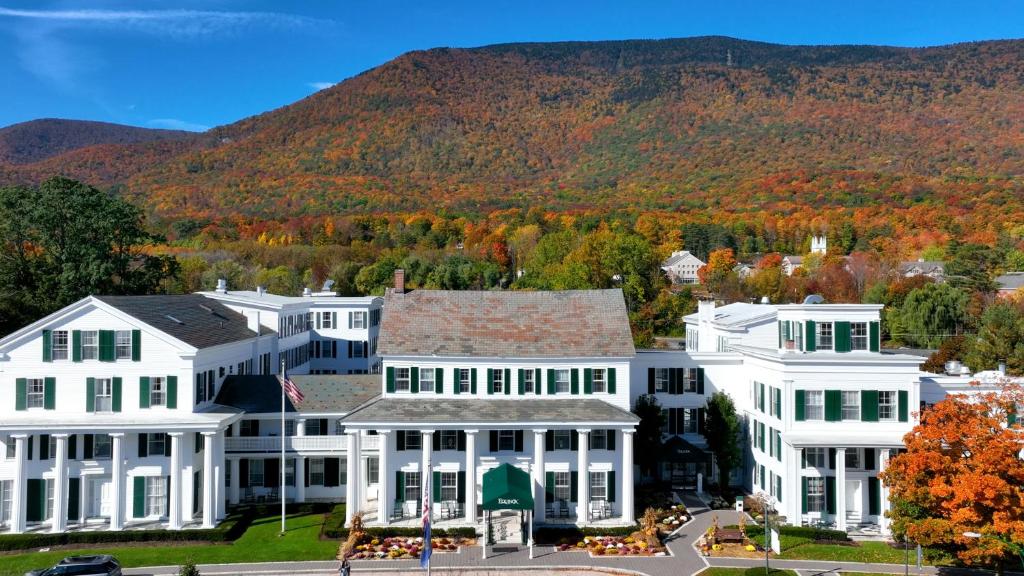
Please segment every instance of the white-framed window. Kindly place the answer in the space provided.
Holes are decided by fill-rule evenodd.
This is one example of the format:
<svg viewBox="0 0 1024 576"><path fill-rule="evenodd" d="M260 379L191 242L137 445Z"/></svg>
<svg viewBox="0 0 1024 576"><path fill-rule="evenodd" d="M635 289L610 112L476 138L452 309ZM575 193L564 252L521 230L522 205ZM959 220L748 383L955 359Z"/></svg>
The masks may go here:
<svg viewBox="0 0 1024 576"><path fill-rule="evenodd" d="M95 400L94 407L96 412L112 412L112 379L108 378L95 378Z"/></svg>
<svg viewBox="0 0 1024 576"><path fill-rule="evenodd" d="M406 450L420 450L422 447L422 438L421 433L417 430L407 430L405 434L405 446Z"/></svg>
<svg viewBox="0 0 1024 576"><path fill-rule="evenodd" d="M861 417L860 404L861 393L858 389L853 391L842 391L842 420L860 420Z"/></svg>
<svg viewBox="0 0 1024 576"><path fill-rule="evenodd" d="M287 459L285 463L285 486L295 486L295 459Z"/></svg>
<svg viewBox="0 0 1024 576"><path fill-rule="evenodd" d="M307 312L305 315L306 322L305 327L307 331L312 329L314 324L314 312Z"/></svg>
<svg viewBox="0 0 1024 576"><path fill-rule="evenodd" d="M367 467L367 480L369 484L379 484L379 459L376 457L370 457L366 459Z"/></svg>
<svg viewBox="0 0 1024 576"><path fill-rule="evenodd" d="M59 331L53 331L51 334L51 358L54 360L67 360L69 356L68 332L64 330Z"/></svg>
<svg viewBox="0 0 1024 576"><path fill-rule="evenodd" d="M115 359L132 359L132 339L130 330L120 330L115 332Z"/></svg>
<svg viewBox="0 0 1024 576"><path fill-rule="evenodd" d="M419 371L419 383L421 392L435 392L435 368L421 368Z"/></svg>
<svg viewBox="0 0 1024 576"><path fill-rule="evenodd" d="M163 455L166 451L166 443L170 442L170 438L164 433L149 433L147 436L147 453L150 455Z"/></svg>
<svg viewBox="0 0 1024 576"><path fill-rule="evenodd" d="M48 459L55 459L57 450L57 439L53 434L48 437Z"/></svg>
<svg viewBox="0 0 1024 576"><path fill-rule="evenodd" d="M405 472L405 494L404 496L406 501L419 501L422 496L420 493L420 472Z"/></svg>
<svg viewBox="0 0 1024 576"><path fill-rule="evenodd" d="M806 420L824 420L824 391L820 390L807 390L805 393L805 416Z"/></svg>
<svg viewBox="0 0 1024 576"><path fill-rule="evenodd" d="M854 448L847 448L845 451L845 467L848 469L861 469L860 456L860 449Z"/></svg>
<svg viewBox="0 0 1024 576"><path fill-rule="evenodd" d="M590 449L595 450L606 450L608 445L608 440L607 436L608 432L606 429L597 429L590 432Z"/></svg>
<svg viewBox="0 0 1024 576"><path fill-rule="evenodd" d="M571 448L573 430L553 430L553 448L556 450L570 450Z"/></svg>
<svg viewBox="0 0 1024 576"><path fill-rule="evenodd" d="M536 384L535 380L536 372L531 369L525 369L523 373L524 377L524 392L528 394L535 393L536 389Z"/></svg>
<svg viewBox="0 0 1024 576"><path fill-rule="evenodd" d="M570 370L568 369L555 369L555 389L556 393L568 393L571 391Z"/></svg>
<svg viewBox="0 0 1024 576"><path fill-rule="evenodd" d="M868 350L868 323L864 322L855 322L850 324L851 334L851 350Z"/></svg>
<svg viewBox="0 0 1024 576"><path fill-rule="evenodd" d="M694 393L698 391L698 375L699 373L697 368L688 368L686 371L686 380L684 385L685 387L684 391L687 392L694 392Z"/></svg>
<svg viewBox="0 0 1024 576"><path fill-rule="evenodd" d="M776 417L780 417L776 410L776 404L778 397L780 393L780 389L773 387L768 387L769 414Z"/></svg>
<svg viewBox="0 0 1024 576"><path fill-rule="evenodd" d="M161 476L149 476L145 480L146 515L149 516L161 517L166 515L166 502L167 492L166 479Z"/></svg>
<svg viewBox="0 0 1024 576"><path fill-rule="evenodd" d="M498 445L497 447L499 451L514 451L515 447L515 430L498 430Z"/></svg>
<svg viewBox="0 0 1024 576"><path fill-rule="evenodd" d="M603 393L607 392L607 370L603 368L592 369L592 392L597 393Z"/></svg>
<svg viewBox="0 0 1024 576"><path fill-rule="evenodd" d="M52 479L45 480L46 497L45 516L46 520L51 520L54 516L54 480Z"/></svg>
<svg viewBox="0 0 1024 576"><path fill-rule="evenodd" d="M411 385L410 368L406 367L395 368L395 390L398 392L409 392L411 389Z"/></svg>
<svg viewBox="0 0 1024 576"><path fill-rule="evenodd" d="M166 405L166 395L167 391L166 386L166 381L165 377L160 376L156 377L150 377L150 406L162 406Z"/></svg>
<svg viewBox="0 0 1024 576"><path fill-rule="evenodd" d="M807 478L807 506L808 512L823 512L825 509L825 482L824 478L816 477Z"/></svg>
<svg viewBox="0 0 1024 576"><path fill-rule="evenodd" d="M608 500L608 495L607 472L590 472L590 497L592 501L604 501Z"/></svg>
<svg viewBox="0 0 1024 576"><path fill-rule="evenodd" d="M38 378L26 379L26 404L27 408L43 408L45 400L45 384L44 379Z"/></svg>
<svg viewBox="0 0 1024 576"><path fill-rule="evenodd" d="M305 435L310 436L328 435L328 430L321 430L320 423L322 422L317 418L306 419L305 428ZM287 425L286 421L286 429L285 431L286 435L294 435L288 433Z"/></svg>
<svg viewBox="0 0 1024 576"><path fill-rule="evenodd" d="M499 368L492 369L492 373L493 393L498 394L504 393L505 390L504 373L503 369Z"/></svg>
<svg viewBox="0 0 1024 576"><path fill-rule="evenodd" d="M310 468L309 477L309 482L311 486L323 486L325 478L324 467L324 458L311 458L309 461Z"/></svg>
<svg viewBox="0 0 1024 576"><path fill-rule="evenodd" d="M803 322L794 323L795 334L796 348L798 350L804 350L804 345L803 341L804 335L804 327Z"/></svg>
<svg viewBox="0 0 1024 576"><path fill-rule="evenodd" d="M760 482L760 466L754 464L753 469L753 486L757 486Z"/></svg>
<svg viewBox="0 0 1024 576"><path fill-rule="evenodd" d="M880 421L891 421L896 419L897 413L897 391L878 391L878 416Z"/></svg>
<svg viewBox="0 0 1024 576"><path fill-rule="evenodd" d="M367 322L366 323L367 317L365 311L357 311L352 313L352 329L365 329Z"/></svg>
<svg viewBox="0 0 1024 576"><path fill-rule="evenodd" d="M98 331L81 331L81 352L83 360L94 360L98 359L99 341Z"/></svg>
<svg viewBox="0 0 1024 576"><path fill-rule="evenodd" d="M826 448L804 448L804 455L806 464L806 468L824 468L826 465Z"/></svg>
<svg viewBox="0 0 1024 576"><path fill-rule="evenodd" d="M443 430L439 432L440 436L440 450L458 450L458 430Z"/></svg>
<svg viewBox="0 0 1024 576"><path fill-rule="evenodd" d="M457 477L457 472L442 472L440 475L440 483L441 481L440 491L441 501L456 501L458 496Z"/></svg>
<svg viewBox="0 0 1024 576"><path fill-rule="evenodd" d="M331 312L327 311L320 311L321 324L321 328L325 329L329 329L333 328L331 318Z"/></svg>
<svg viewBox="0 0 1024 576"><path fill-rule="evenodd" d="M656 392L668 392L670 379L669 374L669 368L655 368L655 388Z"/></svg>
<svg viewBox="0 0 1024 576"><path fill-rule="evenodd" d="M7 436L5 440L5 459L14 459L16 455L16 440L11 436Z"/></svg>
<svg viewBox="0 0 1024 576"><path fill-rule="evenodd" d="M554 497L555 501L566 502L571 499L571 476L569 472L554 472Z"/></svg>
<svg viewBox="0 0 1024 576"><path fill-rule="evenodd" d="M457 370L458 374L458 384L460 393L471 393L471 374L470 369L461 368Z"/></svg>
<svg viewBox="0 0 1024 576"><path fill-rule="evenodd" d="M112 450L112 438L107 434L93 434L93 458L96 460L103 460L111 458Z"/></svg>
<svg viewBox="0 0 1024 576"><path fill-rule="evenodd" d="M353 342L353 357L360 358L364 356L365 342L357 340Z"/></svg>
<svg viewBox="0 0 1024 576"><path fill-rule="evenodd" d="M698 417L699 413L698 409L684 409L684 426L683 433L688 434L694 434L698 433Z"/></svg>
<svg viewBox="0 0 1024 576"><path fill-rule="evenodd" d="M264 486L264 459L249 459L249 486Z"/></svg>
<svg viewBox="0 0 1024 576"><path fill-rule="evenodd" d="M13 487L13 481L9 480L0 481L0 525L10 525L12 513Z"/></svg>
<svg viewBox="0 0 1024 576"><path fill-rule="evenodd" d="M818 322L815 327L816 335L816 350L833 350L833 323L829 322Z"/></svg>

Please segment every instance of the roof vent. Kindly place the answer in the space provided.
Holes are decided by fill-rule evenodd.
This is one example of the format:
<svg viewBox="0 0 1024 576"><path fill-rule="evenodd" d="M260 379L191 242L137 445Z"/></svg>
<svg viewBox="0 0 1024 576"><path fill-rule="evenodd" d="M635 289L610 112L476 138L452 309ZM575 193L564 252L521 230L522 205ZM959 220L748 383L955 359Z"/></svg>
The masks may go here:
<svg viewBox="0 0 1024 576"><path fill-rule="evenodd" d="M215 291L222 294L227 293L227 283L226 279L220 278L217 282L216 290Z"/></svg>
<svg viewBox="0 0 1024 576"><path fill-rule="evenodd" d="M322 289L323 292L327 292L331 291L335 282L331 279L327 279L323 284Z"/></svg>
<svg viewBox="0 0 1024 576"><path fill-rule="evenodd" d="M185 323L175 317L168 314L166 314L165 317L178 324L182 325Z"/></svg>
<svg viewBox="0 0 1024 576"><path fill-rule="evenodd" d="M825 302L824 298L817 294L811 294L806 297L802 303L806 305L811 304L821 304Z"/></svg>
<svg viewBox="0 0 1024 576"><path fill-rule="evenodd" d="M258 285L256 287L256 292L257 296L262 296L264 295L266 291L265 287Z"/></svg>
<svg viewBox="0 0 1024 576"><path fill-rule="evenodd" d="M761 304L766 304L764 305L770 304L770 300L768 296L767 295L763 295L760 301Z"/></svg>
<svg viewBox="0 0 1024 576"><path fill-rule="evenodd" d="M950 360L945 363L944 367L946 374L952 376L956 376L960 374L961 368L962 366L960 362L955 360Z"/></svg>
<svg viewBox="0 0 1024 576"><path fill-rule="evenodd" d="M311 288L305 287L302 292L302 296L307 297L313 296L312 295L312 293L310 289Z"/></svg>

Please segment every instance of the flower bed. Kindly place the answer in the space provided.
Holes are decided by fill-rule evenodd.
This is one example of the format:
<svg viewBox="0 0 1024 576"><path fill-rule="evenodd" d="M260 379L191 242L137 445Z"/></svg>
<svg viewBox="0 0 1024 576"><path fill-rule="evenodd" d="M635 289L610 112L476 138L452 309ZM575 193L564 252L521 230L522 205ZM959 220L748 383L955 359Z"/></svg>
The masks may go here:
<svg viewBox="0 0 1024 576"><path fill-rule="evenodd" d="M375 538L364 544L357 545L351 559L367 560L380 559L412 559L419 558L424 547L423 537L412 537L396 536L394 537ZM473 540L461 537L431 538L431 545L434 553L449 552L456 552L460 546L471 545Z"/></svg>
<svg viewBox="0 0 1024 576"><path fill-rule="evenodd" d="M657 526L660 532L665 533L669 533L677 529L688 521L691 517L684 505L678 504L658 510L658 522Z"/></svg>
<svg viewBox="0 0 1024 576"><path fill-rule="evenodd" d="M614 536L602 537L586 537L574 545L562 544L556 548L560 551L586 551L595 556L663 556L667 554L664 546L649 547L646 542L634 540L631 536L622 537Z"/></svg>

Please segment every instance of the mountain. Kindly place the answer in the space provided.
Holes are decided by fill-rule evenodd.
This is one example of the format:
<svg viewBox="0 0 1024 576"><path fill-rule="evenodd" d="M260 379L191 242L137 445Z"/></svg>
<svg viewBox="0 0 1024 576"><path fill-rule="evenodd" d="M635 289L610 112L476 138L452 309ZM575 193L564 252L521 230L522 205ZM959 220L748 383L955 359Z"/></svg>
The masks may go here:
<svg viewBox="0 0 1024 576"><path fill-rule="evenodd" d="M169 141L174 142L194 139L197 135L191 132L144 128L101 122L59 119L39 119L0 128L0 163L12 165L31 164L80 149L98 145L126 145Z"/></svg>
<svg viewBox="0 0 1024 576"><path fill-rule="evenodd" d="M0 182L31 182L59 172L120 190L162 216L216 219L229 215L277 219L373 210L438 210L477 212L513 206L564 209L714 210L724 212L870 206L910 209L917 205L944 206L950 213L974 211L980 203L1019 215L1024 191L1024 41L994 41L915 49L871 46L785 46L718 37L665 40L512 44L466 49L436 49L409 53L293 104L209 131L201 139L117 144L78 149L26 165L0 164Z"/></svg>

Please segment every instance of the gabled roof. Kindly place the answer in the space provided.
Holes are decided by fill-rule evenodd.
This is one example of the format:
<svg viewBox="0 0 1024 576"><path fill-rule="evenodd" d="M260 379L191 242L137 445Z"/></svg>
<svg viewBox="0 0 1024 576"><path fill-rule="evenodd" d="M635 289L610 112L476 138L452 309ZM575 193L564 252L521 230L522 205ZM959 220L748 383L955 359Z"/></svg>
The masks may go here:
<svg viewBox="0 0 1024 576"><path fill-rule="evenodd" d="M1015 290L1024 287L1024 272L1014 271L999 276L994 280L1001 290Z"/></svg>
<svg viewBox="0 0 1024 576"><path fill-rule="evenodd" d="M904 273L911 270L916 269L928 272L935 271L944 272L945 267L943 261L919 261L907 261L899 263L899 270Z"/></svg>
<svg viewBox="0 0 1024 576"><path fill-rule="evenodd" d="M703 264L701 260L688 251L685 250L681 251L673 252L671 256L660 265L664 268L667 268L691 258Z"/></svg>
<svg viewBox="0 0 1024 576"><path fill-rule="evenodd" d="M521 358L632 357L635 353L625 303L620 289L605 290L541 291L460 291L418 290L402 293L389 290L386 295L378 345L379 356L421 356Z"/></svg>
<svg viewBox="0 0 1024 576"><path fill-rule="evenodd" d="M289 413L299 412L306 414L346 414L381 394L381 375L297 375L289 377L303 393L304 399L297 405L285 396L285 411ZM281 387L276 375L233 375L226 378L214 402L221 406L238 409L251 414L279 413L281 408Z"/></svg>
<svg viewBox="0 0 1024 576"><path fill-rule="evenodd" d="M747 325L762 320L774 317L777 313L777 308L769 304L756 304L737 302L714 308L714 324L724 327L737 327ZM695 322L699 321L699 313L693 313L684 317L684 321Z"/></svg>
<svg viewBox="0 0 1024 576"><path fill-rule="evenodd" d="M427 425L452 428L463 428L474 425L508 424L515 423L545 424L570 426L591 424L630 425L638 423L640 418L630 412L601 400L592 398L552 399L412 399L388 397L378 399L342 419L345 424L362 425L389 424Z"/></svg>
<svg viewBox="0 0 1024 576"><path fill-rule="evenodd" d="M197 349L207 348L229 343L246 340L258 336L249 326L245 316L212 299L196 294L180 295L116 296L96 296L95 299L120 311ZM270 329L261 326L260 334L273 333Z"/></svg>

